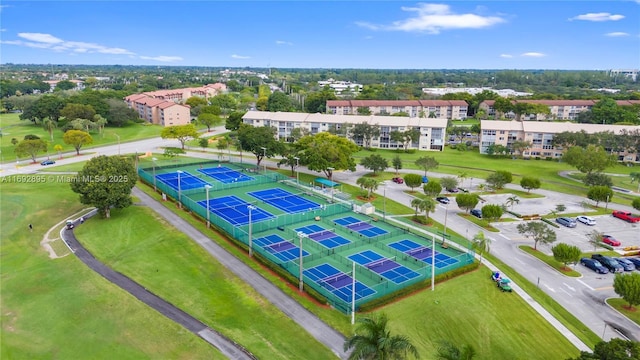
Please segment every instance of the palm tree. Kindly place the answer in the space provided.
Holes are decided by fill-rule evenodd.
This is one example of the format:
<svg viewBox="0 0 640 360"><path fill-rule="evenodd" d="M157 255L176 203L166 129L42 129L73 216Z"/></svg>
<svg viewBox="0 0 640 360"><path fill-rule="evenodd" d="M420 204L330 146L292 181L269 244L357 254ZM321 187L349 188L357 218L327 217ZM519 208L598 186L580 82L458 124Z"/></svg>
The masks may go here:
<svg viewBox="0 0 640 360"><path fill-rule="evenodd" d="M49 118L47 118L43 120L42 125L45 130L49 133L51 141L53 142L53 131L56 127L57 126L56 122L55 122Z"/></svg>
<svg viewBox="0 0 640 360"><path fill-rule="evenodd" d="M439 346L437 350L436 359L441 360L471 360L475 357L476 353L475 349L470 345L464 345L461 350L455 345L447 341L441 341Z"/></svg>
<svg viewBox="0 0 640 360"><path fill-rule="evenodd" d="M359 324L356 329L356 333L345 341L344 346L345 351L353 349L348 359L351 360L379 360L406 359L408 354L412 354L414 358L418 359L419 355L415 346L409 340L406 336L397 335L393 337L387 327L388 320L385 314L381 314L372 318L366 318L358 319Z"/></svg>
<svg viewBox="0 0 640 360"><path fill-rule="evenodd" d="M415 210L415 215L417 216L420 209L422 205L423 201L423 200L419 198L415 198L411 201L411 205Z"/></svg>
<svg viewBox="0 0 640 360"><path fill-rule="evenodd" d="M506 199L506 205L511 207L511 211L513 211L513 208L514 204L518 204L520 201L520 199L516 196L515 195L510 197Z"/></svg>
<svg viewBox="0 0 640 360"><path fill-rule="evenodd" d="M485 252L489 252L490 250L490 243L489 239L486 238L484 233L480 230L474 237L472 241L473 241L473 245L474 247L480 255L480 263L482 263L482 259L484 251Z"/></svg>

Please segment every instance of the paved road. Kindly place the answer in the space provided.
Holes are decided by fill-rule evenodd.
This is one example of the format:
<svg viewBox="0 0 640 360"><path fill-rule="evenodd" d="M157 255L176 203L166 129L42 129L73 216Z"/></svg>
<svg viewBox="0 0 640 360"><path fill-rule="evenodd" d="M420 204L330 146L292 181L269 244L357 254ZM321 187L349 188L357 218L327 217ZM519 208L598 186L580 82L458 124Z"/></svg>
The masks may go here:
<svg viewBox="0 0 640 360"><path fill-rule="evenodd" d="M60 233L61 237L76 256L90 268L108 280L134 296L138 299L188 330L204 339L219 350L229 359L245 360L258 359L239 345L204 324L195 318L149 291L141 285L122 274L113 270L98 260L87 250L80 243L75 236L73 230L62 229ZM76 226L79 225L79 221L75 221Z"/></svg>

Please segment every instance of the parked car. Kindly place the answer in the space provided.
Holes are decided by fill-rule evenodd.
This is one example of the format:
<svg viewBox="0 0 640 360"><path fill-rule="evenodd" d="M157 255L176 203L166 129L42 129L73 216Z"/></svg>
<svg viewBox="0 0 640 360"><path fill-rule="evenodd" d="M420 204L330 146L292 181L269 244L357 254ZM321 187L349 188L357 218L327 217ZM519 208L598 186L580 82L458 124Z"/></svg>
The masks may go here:
<svg viewBox="0 0 640 360"><path fill-rule="evenodd" d="M52 160L48 159L50 160L45 160L41 162L41 165L44 166L48 165L52 165L56 163L54 160Z"/></svg>
<svg viewBox="0 0 640 360"><path fill-rule="evenodd" d="M459 191L459 189L457 188L450 188L452 189L447 189L448 192L453 193L458 193Z"/></svg>
<svg viewBox="0 0 640 360"><path fill-rule="evenodd" d="M478 218L482 219L482 211L479 209L473 209L470 211L471 215L472 215Z"/></svg>
<svg viewBox="0 0 640 360"><path fill-rule="evenodd" d="M598 261L599 262L604 266L611 272L614 273L619 273L624 272L624 268L615 260L613 258L609 257L599 254L592 254L591 258Z"/></svg>
<svg viewBox="0 0 640 360"><path fill-rule="evenodd" d="M392 180L394 183L400 184L403 184L404 182L403 178L399 177L396 177L392 178Z"/></svg>
<svg viewBox="0 0 640 360"><path fill-rule="evenodd" d="M630 261L624 258L614 258L623 268L626 271L632 271L636 269L635 265Z"/></svg>
<svg viewBox="0 0 640 360"><path fill-rule="evenodd" d="M429 180L427 176L423 176L422 179L422 183L425 184L429 182Z"/></svg>
<svg viewBox="0 0 640 360"><path fill-rule="evenodd" d="M628 257L627 260L634 264L635 268L640 270L640 258L636 257Z"/></svg>
<svg viewBox="0 0 640 360"><path fill-rule="evenodd" d="M577 221L582 223L586 225L592 226L596 225L596 221L594 218L587 216L578 216L576 219Z"/></svg>
<svg viewBox="0 0 640 360"><path fill-rule="evenodd" d="M450 203L450 199L447 197L437 197L436 200L437 201L443 204L448 204Z"/></svg>
<svg viewBox="0 0 640 360"><path fill-rule="evenodd" d="M615 217L631 223L635 223L640 222L640 216L632 214L631 212L621 211L617 211L617 210L612 212L612 215Z"/></svg>
<svg viewBox="0 0 640 360"><path fill-rule="evenodd" d="M620 246L621 244L622 243L613 237L614 236L608 235L603 235L602 242L611 246Z"/></svg>
<svg viewBox="0 0 640 360"><path fill-rule="evenodd" d="M565 217L558 217L560 218L556 218L556 222L564 226L571 228L575 228L577 225L576 221L571 218Z"/></svg>
<svg viewBox="0 0 640 360"><path fill-rule="evenodd" d="M582 258L580 261L581 264L586 267L600 274L606 274L610 271L606 268L598 261L594 259L588 258Z"/></svg>

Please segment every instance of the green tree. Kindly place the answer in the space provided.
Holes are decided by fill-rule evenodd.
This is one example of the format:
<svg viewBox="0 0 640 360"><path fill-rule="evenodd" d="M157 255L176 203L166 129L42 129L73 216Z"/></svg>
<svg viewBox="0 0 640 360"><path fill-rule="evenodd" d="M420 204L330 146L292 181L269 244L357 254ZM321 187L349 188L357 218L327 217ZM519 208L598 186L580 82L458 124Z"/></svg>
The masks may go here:
<svg viewBox="0 0 640 360"><path fill-rule="evenodd" d="M493 204L489 204L482 207L481 211L483 219L485 219L490 222L499 220L500 218L503 214L503 208L499 205Z"/></svg>
<svg viewBox="0 0 640 360"><path fill-rule="evenodd" d="M185 125L169 126L162 128L160 136L164 139L177 139L181 144L181 149L185 150L184 149L185 143L190 139L195 139L199 137L199 134L196 128L193 124L187 124Z"/></svg>
<svg viewBox="0 0 640 360"><path fill-rule="evenodd" d="M199 106L204 106L208 105L208 101L205 98L197 96L192 96L185 100L185 104L189 106L193 109Z"/></svg>
<svg viewBox="0 0 640 360"><path fill-rule="evenodd" d="M63 80L61 81L60 81L56 84L55 91L71 90L75 88L76 86L77 85L68 80Z"/></svg>
<svg viewBox="0 0 640 360"><path fill-rule="evenodd" d="M506 201L506 206L510 206L512 211L513 211L513 207L520 202L520 200L517 196L513 195L513 196L508 197Z"/></svg>
<svg viewBox="0 0 640 360"><path fill-rule="evenodd" d="M516 140L511 145L512 150L520 155L522 155L524 151L532 147L532 143L530 141Z"/></svg>
<svg viewBox="0 0 640 360"><path fill-rule="evenodd" d="M345 138L325 132L321 132L311 136L306 136L302 138L295 144L296 150L299 155L301 164L306 165L309 170L320 172L324 172L328 178L332 178L332 168L336 170L348 170L355 171L356 165L353 155L359 150L357 145Z"/></svg>
<svg viewBox="0 0 640 360"><path fill-rule="evenodd" d="M583 183L588 186L604 186L611 187L613 186L613 182L611 177L605 174L601 173L588 173L590 174L586 174L584 178Z"/></svg>
<svg viewBox="0 0 640 360"><path fill-rule="evenodd" d="M631 172L629 175L631 179L630 183L639 182L640 182L640 172Z"/></svg>
<svg viewBox="0 0 640 360"><path fill-rule="evenodd" d="M396 176L398 174L400 169L402 169L403 165L402 159L401 159L399 155L395 155L392 160L392 167L394 168Z"/></svg>
<svg viewBox="0 0 640 360"><path fill-rule="evenodd" d="M41 139L26 139L28 140L23 140L18 143L14 150L17 156L29 156L35 164L37 160L37 155L42 152L46 152L48 147L47 143Z"/></svg>
<svg viewBox="0 0 640 360"><path fill-rule="evenodd" d="M587 194L587 198L591 200L596 202L596 207L598 207L600 202L606 201L607 202L611 201L613 194L613 190L607 186L593 186L588 190Z"/></svg>
<svg viewBox="0 0 640 360"><path fill-rule="evenodd" d="M613 286L615 292L619 295L629 304L628 308L631 309L640 304L640 273L635 273L621 274L616 274L614 280Z"/></svg>
<svg viewBox="0 0 640 360"><path fill-rule="evenodd" d="M199 138L198 141L199 146L204 150L209 146L209 139L207 138Z"/></svg>
<svg viewBox="0 0 640 360"><path fill-rule="evenodd" d="M61 153L63 149L63 147L61 145L57 144L55 145L54 145L53 149L58 153L59 157L59 159L62 159Z"/></svg>
<svg viewBox="0 0 640 360"><path fill-rule="evenodd" d="M222 111L222 113L227 113L231 110L237 109L237 102L235 98L230 94L219 94L209 99L210 105L219 107Z"/></svg>
<svg viewBox="0 0 640 360"><path fill-rule="evenodd" d="M257 161L256 165L258 168L265 157L269 158L281 154L284 150L284 145L275 139L276 132L276 128L263 126L257 127L243 124L238 131L238 140L243 150L248 151L254 154Z"/></svg>
<svg viewBox="0 0 640 360"><path fill-rule="evenodd" d="M351 130L351 136L354 141L362 141L363 146L368 149L370 148L370 144L372 139L380 136L380 127L376 124L370 124L366 122L361 122L363 123L354 124Z"/></svg>
<svg viewBox="0 0 640 360"><path fill-rule="evenodd" d="M440 179L440 183L443 188L450 192L455 189L457 189L458 184L458 180L454 177L447 176Z"/></svg>
<svg viewBox="0 0 640 360"><path fill-rule="evenodd" d="M450 135L456 137L459 142L463 142L467 133L469 132L469 128L466 126L454 126L447 129L447 133Z"/></svg>
<svg viewBox="0 0 640 360"><path fill-rule="evenodd" d="M423 185L423 190L427 196L431 197L435 197L440 194L442 190L442 186L441 186L439 181L435 180L432 180L427 183Z"/></svg>
<svg viewBox="0 0 640 360"><path fill-rule="evenodd" d="M367 177L360 177L359 179L358 177L356 184L367 191L366 198L369 199L371 198L371 192L376 190L378 188L379 184L375 179Z"/></svg>
<svg viewBox="0 0 640 360"><path fill-rule="evenodd" d="M419 354L416 348L406 336L396 335L392 335L388 327L388 320L385 314L377 316L362 318L358 319L358 324L354 335L346 339L344 346L344 351L352 351L347 359L352 360L366 359L375 360L406 359L410 353L415 358L419 358Z"/></svg>
<svg viewBox="0 0 640 360"><path fill-rule="evenodd" d="M465 345L461 348L450 342L444 340L439 342L436 354L436 360L471 360L475 358L476 354L475 349L470 345Z"/></svg>
<svg viewBox="0 0 640 360"><path fill-rule="evenodd" d="M291 99L288 95L280 91L276 91L269 96L267 102L268 111L273 112L291 112L294 108Z"/></svg>
<svg viewBox="0 0 640 360"><path fill-rule="evenodd" d="M575 167L580 171L587 174L594 172L601 172L616 163L615 157L608 153L603 147L594 145L589 145L585 148L574 146L569 148L562 158L564 162Z"/></svg>
<svg viewBox="0 0 640 360"><path fill-rule="evenodd" d="M360 115L372 115L372 113L369 107L358 107L357 110L357 114Z"/></svg>
<svg viewBox="0 0 640 360"><path fill-rule="evenodd" d="M474 249L476 249L476 251L480 256L480 263L482 263L482 258L484 253L490 251L490 240L485 236L484 232L480 231L478 231L478 232L474 237L472 241Z"/></svg>
<svg viewBox="0 0 640 360"><path fill-rule="evenodd" d="M207 113L201 113L198 115L197 122L199 124L204 125L207 127L207 131L210 132L212 126L216 126L220 125L223 121L220 117L213 114Z"/></svg>
<svg viewBox="0 0 640 360"><path fill-rule="evenodd" d="M422 178L420 175L416 174L406 174L403 179L404 179L404 183L409 187L411 188L411 192L414 192L414 189L422 184Z"/></svg>
<svg viewBox="0 0 640 360"><path fill-rule="evenodd" d="M533 177L523 176L520 182L520 185L523 189L527 190L528 194L532 189L538 189L541 187L541 183L540 179Z"/></svg>
<svg viewBox="0 0 640 360"><path fill-rule="evenodd" d="M503 170L499 170L487 176L486 181L489 185L491 187L498 190L503 189L506 184L511 183L513 178L511 173Z"/></svg>
<svg viewBox="0 0 640 360"><path fill-rule="evenodd" d="M565 268L569 264L575 264L580 261L581 255L581 251L579 247L566 244L567 243L560 243L552 247L552 252L555 260L564 264Z"/></svg>
<svg viewBox="0 0 640 360"><path fill-rule="evenodd" d="M439 163L434 157L430 156L424 156L419 158L415 161L415 165L424 170L424 175L426 176L428 171L432 169L439 167Z"/></svg>
<svg viewBox="0 0 640 360"><path fill-rule="evenodd" d="M337 99L337 98L333 90L331 90L328 86L317 92L313 92L307 95L304 102L305 111L309 113L326 113L326 104L327 100L333 100Z"/></svg>
<svg viewBox="0 0 640 360"><path fill-rule="evenodd" d="M389 166L387 160L381 156L377 154L373 154L366 157L361 160L361 165L365 168L373 171L374 176L379 174L378 173L385 170Z"/></svg>
<svg viewBox="0 0 640 360"><path fill-rule="evenodd" d="M569 360L625 360L640 359L640 343L632 340L625 340L618 338L612 338L609 342L601 341L595 345L593 352L582 351L579 357L572 359L566 359Z"/></svg>
<svg viewBox="0 0 640 360"><path fill-rule="evenodd" d="M603 232L600 232L596 230L593 230L586 234L589 243L593 245L595 251L597 247L601 245L604 234Z"/></svg>
<svg viewBox="0 0 640 360"><path fill-rule="evenodd" d="M106 116L107 121L110 126L115 126L119 127L124 125L139 118L139 114L134 110L128 107L126 103L121 100L115 99L107 99L106 101L108 108Z"/></svg>
<svg viewBox="0 0 640 360"><path fill-rule="evenodd" d="M96 111L94 109L91 105L78 104L72 103L67 103L60 111L60 115L69 121L77 119L92 119L96 115Z"/></svg>
<svg viewBox="0 0 640 360"><path fill-rule="evenodd" d="M631 204L634 209L639 210L640 210L640 197L635 197Z"/></svg>
<svg viewBox="0 0 640 360"><path fill-rule="evenodd" d="M556 241L556 233L546 224L542 222L531 221L523 223L517 225L517 229L519 233L527 238L531 238L534 242L534 250L537 250L537 243L549 244Z"/></svg>
<svg viewBox="0 0 640 360"><path fill-rule="evenodd" d="M88 161L71 184L71 189L76 193L80 194L80 203L93 206L97 208L100 214L106 218L110 217L111 208L124 208L132 205L131 191L137 180L137 175L135 167L131 158L116 156L106 156L102 155L93 158Z"/></svg>
<svg viewBox="0 0 640 360"><path fill-rule="evenodd" d="M83 145L88 145L93 143L93 139L89 133L84 131L78 130L69 130L63 134L63 141L67 144L73 146L76 151L77 155L81 155L79 152Z"/></svg>
<svg viewBox="0 0 640 360"><path fill-rule="evenodd" d="M467 213L477 205L479 201L479 197L477 194L471 193L460 193L458 194L457 194L455 199L457 204L459 208L464 209L466 213Z"/></svg>
<svg viewBox="0 0 640 360"><path fill-rule="evenodd" d="M42 125L44 129L48 132L50 136L50 140L53 141L53 132L54 130L57 126L56 122L48 118L47 118L42 121Z"/></svg>
<svg viewBox="0 0 640 360"><path fill-rule="evenodd" d="M44 95L28 105L19 116L21 120L29 120L36 123L46 118L49 118L56 122L59 120L60 112L66 104L63 99L55 95Z"/></svg>
<svg viewBox="0 0 640 360"><path fill-rule="evenodd" d="M240 127L241 122L242 124L243 119L242 119L245 114L244 112L239 112L235 111L237 112L232 112L229 114L225 124L225 128L228 130L233 131L237 131Z"/></svg>

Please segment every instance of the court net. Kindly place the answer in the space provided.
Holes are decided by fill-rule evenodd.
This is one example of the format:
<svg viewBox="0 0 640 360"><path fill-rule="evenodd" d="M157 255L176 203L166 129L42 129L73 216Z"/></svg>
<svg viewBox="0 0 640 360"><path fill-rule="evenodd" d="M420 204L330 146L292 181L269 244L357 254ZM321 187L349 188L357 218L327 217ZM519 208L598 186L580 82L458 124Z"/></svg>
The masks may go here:
<svg viewBox="0 0 640 360"><path fill-rule="evenodd" d="M395 263L396 257L391 257L393 258L385 258L371 262L365 265L366 268L372 269L376 268L383 267L389 264Z"/></svg>
<svg viewBox="0 0 640 360"><path fill-rule="evenodd" d="M418 248L412 249L406 252L408 255L412 256L421 254L429 251L431 249L426 247L425 247L422 247Z"/></svg>
<svg viewBox="0 0 640 360"><path fill-rule="evenodd" d="M346 227L350 229L355 229L363 227L368 227L370 224L372 220L367 220L369 221L362 221L354 223L348 224Z"/></svg>
<svg viewBox="0 0 640 360"><path fill-rule="evenodd" d="M332 235L337 236L336 232L335 234L335 229L327 229L329 230L324 230L308 234L307 235L309 238L314 239L320 238L327 237L327 235Z"/></svg>
<svg viewBox="0 0 640 360"><path fill-rule="evenodd" d="M349 274L344 273L340 273L340 274L329 276L322 279L317 280L317 283L322 284L326 284L330 285L338 282L342 280L350 278Z"/></svg>

